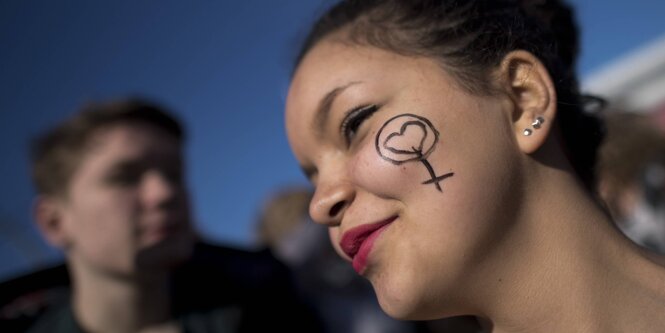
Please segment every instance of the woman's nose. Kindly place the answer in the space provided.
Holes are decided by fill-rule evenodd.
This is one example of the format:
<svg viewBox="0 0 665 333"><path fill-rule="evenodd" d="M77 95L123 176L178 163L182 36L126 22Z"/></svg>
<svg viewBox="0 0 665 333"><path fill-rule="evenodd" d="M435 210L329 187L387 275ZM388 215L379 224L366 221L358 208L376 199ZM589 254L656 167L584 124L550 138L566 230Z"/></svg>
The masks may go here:
<svg viewBox="0 0 665 333"><path fill-rule="evenodd" d="M322 183L318 185L309 207L311 217L316 223L323 224L330 227L339 225L346 210L354 199L355 193L353 186L347 182L340 182L336 184Z"/></svg>

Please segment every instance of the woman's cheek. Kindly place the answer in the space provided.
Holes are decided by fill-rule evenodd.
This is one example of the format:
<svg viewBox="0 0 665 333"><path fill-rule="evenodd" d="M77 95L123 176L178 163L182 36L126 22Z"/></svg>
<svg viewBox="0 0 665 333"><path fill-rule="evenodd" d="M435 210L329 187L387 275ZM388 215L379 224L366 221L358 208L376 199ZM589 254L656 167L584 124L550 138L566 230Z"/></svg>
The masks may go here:
<svg viewBox="0 0 665 333"><path fill-rule="evenodd" d="M410 192L424 185L420 184L427 179L427 173L419 161L413 161L404 163L397 165L388 161L379 155L373 142L368 142L357 152L349 164L349 174L355 183L362 188L376 195L390 197L394 198Z"/></svg>

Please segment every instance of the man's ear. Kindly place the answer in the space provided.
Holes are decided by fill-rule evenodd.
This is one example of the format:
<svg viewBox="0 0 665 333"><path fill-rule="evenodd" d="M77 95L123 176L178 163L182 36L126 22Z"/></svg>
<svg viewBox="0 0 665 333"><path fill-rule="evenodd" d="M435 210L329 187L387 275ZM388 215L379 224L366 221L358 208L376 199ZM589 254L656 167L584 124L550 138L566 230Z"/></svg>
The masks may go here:
<svg viewBox="0 0 665 333"><path fill-rule="evenodd" d="M33 215L39 229L44 238L52 245L62 249L66 249L68 245L68 239L62 212L61 202L55 196L41 195L35 199L33 206Z"/></svg>
<svg viewBox="0 0 665 333"><path fill-rule="evenodd" d="M530 154L535 152L543 145L552 129L557 109L557 100L555 88L549 73L539 59L529 52L518 50L507 54L502 61L499 70L500 83L512 101L514 106L512 115L513 125L513 131L520 149L525 153Z"/></svg>

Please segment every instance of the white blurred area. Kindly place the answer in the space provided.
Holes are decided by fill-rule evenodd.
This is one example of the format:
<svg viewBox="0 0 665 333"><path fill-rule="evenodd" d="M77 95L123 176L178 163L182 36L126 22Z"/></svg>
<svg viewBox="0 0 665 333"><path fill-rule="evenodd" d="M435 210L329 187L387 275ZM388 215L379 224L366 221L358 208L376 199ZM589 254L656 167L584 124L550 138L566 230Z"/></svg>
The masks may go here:
<svg viewBox="0 0 665 333"><path fill-rule="evenodd" d="M649 113L664 112L665 104L665 34L661 37L634 51L609 63L583 80L582 87L583 91L604 97L616 108L638 112Z"/></svg>

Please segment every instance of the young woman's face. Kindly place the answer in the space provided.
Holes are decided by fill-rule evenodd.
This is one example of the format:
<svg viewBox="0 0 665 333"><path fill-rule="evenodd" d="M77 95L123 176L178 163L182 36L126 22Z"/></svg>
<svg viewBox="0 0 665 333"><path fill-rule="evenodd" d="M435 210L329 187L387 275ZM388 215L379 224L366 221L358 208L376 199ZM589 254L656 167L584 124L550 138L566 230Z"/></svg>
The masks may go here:
<svg viewBox="0 0 665 333"><path fill-rule="evenodd" d="M294 153L316 188L310 207L310 214L315 221L329 226L332 243L342 256L352 261L355 269L371 281L383 309L393 317L405 319L423 319L453 314L464 306L463 301L469 293L477 293L478 282L489 279L497 254L493 253L510 227L519 201L520 161L511 124L510 102L498 97L478 97L462 91L434 59L407 57L372 47L357 46L325 39L309 52L296 71L289 91L286 108L286 123L289 140Z"/></svg>

